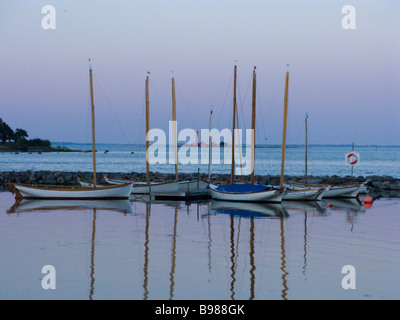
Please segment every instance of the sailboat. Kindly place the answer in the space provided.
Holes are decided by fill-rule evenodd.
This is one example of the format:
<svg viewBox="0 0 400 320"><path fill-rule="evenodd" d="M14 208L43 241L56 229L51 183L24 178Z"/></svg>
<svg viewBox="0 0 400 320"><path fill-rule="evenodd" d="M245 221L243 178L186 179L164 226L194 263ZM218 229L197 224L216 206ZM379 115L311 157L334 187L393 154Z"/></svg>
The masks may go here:
<svg viewBox="0 0 400 320"><path fill-rule="evenodd" d="M94 109L93 86L92 68L91 65L89 69L91 102L92 120L92 137L93 159L93 187L73 186L61 186L57 185L53 186L49 185L32 185L9 183L10 188L15 192L16 199L75 199L96 200L101 199L105 200L120 199L128 199L132 189L132 183L124 183L120 185L108 186L96 186L96 171L95 126Z"/></svg>
<svg viewBox="0 0 400 320"><path fill-rule="evenodd" d="M289 190L293 190L288 192L287 196L295 195L294 191L301 192L300 190L311 195L311 190L318 190L320 187L320 191L317 196L314 200L320 200L323 198L356 198L362 189L365 185L365 183L346 184L334 185L328 185L308 184L307 179L307 148L308 144L307 133L307 125L308 115L306 112L305 123L305 170L304 183L296 183L290 182L286 184Z"/></svg>
<svg viewBox="0 0 400 320"><path fill-rule="evenodd" d="M147 135L149 131L149 76L147 76L145 82L146 106L146 181L136 181L124 179L124 180L105 177L105 181L109 184L117 185L129 182L129 183L133 183L131 194L146 194L169 193L177 193L179 186L179 182L174 181L162 182L150 182L149 165L149 152L148 154L149 146L149 142L147 138Z"/></svg>
<svg viewBox="0 0 400 320"><path fill-rule="evenodd" d="M310 200L314 201L321 200L324 194L328 189L325 187L316 186L312 187L304 185L296 185L284 183L284 171L285 161L286 139L287 116L288 102L289 71L286 72L284 107L284 117L282 149L281 168L280 186L283 187L283 186L287 188L287 192L283 195L283 200ZM307 156L307 150L306 153Z"/></svg>
<svg viewBox="0 0 400 320"><path fill-rule="evenodd" d="M175 170L176 178L175 183L178 183L178 193L184 193L188 192L190 193L197 192L206 191L208 184L200 179L188 180L179 180L178 167L178 163L177 140L177 130L176 123L177 125L176 114L176 109L175 86L175 80L173 76L171 80L172 96L172 106L173 128L174 154Z"/></svg>
<svg viewBox="0 0 400 320"><path fill-rule="evenodd" d="M234 71L233 115L232 136L232 152L231 175L231 179L229 184L221 184L211 183L209 184L211 199L218 200L248 202L281 202L283 196L286 191L284 188L278 188L271 186L263 185L254 183L254 139L252 139L252 168L251 183L234 183L234 166L235 168L234 159L235 139L236 117L237 108L236 99L236 79L237 67L235 64ZM253 73L253 102L252 106L253 114L253 119L255 119L255 92L256 74L254 68ZM252 121L253 136L255 137L255 120Z"/></svg>

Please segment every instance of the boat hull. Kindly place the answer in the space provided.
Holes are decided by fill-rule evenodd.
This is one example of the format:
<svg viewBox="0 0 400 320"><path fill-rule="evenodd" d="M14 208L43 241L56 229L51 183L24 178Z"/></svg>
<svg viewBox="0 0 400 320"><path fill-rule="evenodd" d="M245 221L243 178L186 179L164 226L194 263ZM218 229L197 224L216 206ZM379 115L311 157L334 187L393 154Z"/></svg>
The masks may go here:
<svg viewBox="0 0 400 320"><path fill-rule="evenodd" d="M193 193L194 192L204 191L207 189L208 185L208 183L202 180L195 180L193 181L180 181L179 187L178 188L178 192L189 192Z"/></svg>
<svg viewBox="0 0 400 320"><path fill-rule="evenodd" d="M329 188L324 195L324 198L356 198L362 185L350 185L348 186L333 186Z"/></svg>
<svg viewBox="0 0 400 320"><path fill-rule="evenodd" d="M295 188L293 189L289 188L287 193L283 196L283 200L303 200L318 201L322 199L327 190L327 188Z"/></svg>
<svg viewBox="0 0 400 320"><path fill-rule="evenodd" d="M133 188L132 189L132 194L147 194L168 193L174 193L178 191L179 186L179 182L178 182L172 181L174 182L160 183L151 183L150 185L144 184L143 185L139 184L134 184Z"/></svg>
<svg viewBox="0 0 400 320"><path fill-rule="evenodd" d="M72 187L42 186L33 186L12 184L11 187L16 193L16 198L31 199L57 199L61 200L68 199L84 199L88 200L107 199L128 199L132 188L132 183L115 186L107 186L92 188L77 187L71 186Z"/></svg>
<svg viewBox="0 0 400 320"><path fill-rule="evenodd" d="M148 184L145 182L136 182L128 180L121 180L115 179L105 178L106 182L112 185L117 185L128 182L128 181L133 183L131 194L145 194L168 193L173 193L178 192L180 181L163 182L159 183L155 182Z"/></svg>
<svg viewBox="0 0 400 320"><path fill-rule="evenodd" d="M219 191L215 189L219 186L210 185L210 194L212 199L219 200L227 201L250 202L268 202L281 203L282 199L285 192L280 190L272 189L265 190L257 192L247 192L239 193Z"/></svg>

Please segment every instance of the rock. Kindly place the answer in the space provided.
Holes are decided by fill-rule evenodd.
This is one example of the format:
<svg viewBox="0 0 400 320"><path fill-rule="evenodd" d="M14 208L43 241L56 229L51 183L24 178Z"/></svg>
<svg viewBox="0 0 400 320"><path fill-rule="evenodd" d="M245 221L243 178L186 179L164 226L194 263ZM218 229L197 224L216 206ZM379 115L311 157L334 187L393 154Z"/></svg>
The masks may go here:
<svg viewBox="0 0 400 320"><path fill-rule="evenodd" d="M381 189L386 190L390 190L391 182L389 181L384 181L381 185Z"/></svg>
<svg viewBox="0 0 400 320"><path fill-rule="evenodd" d="M56 181L57 184L59 185L63 185L65 184L65 180L63 176L58 176L57 180Z"/></svg>

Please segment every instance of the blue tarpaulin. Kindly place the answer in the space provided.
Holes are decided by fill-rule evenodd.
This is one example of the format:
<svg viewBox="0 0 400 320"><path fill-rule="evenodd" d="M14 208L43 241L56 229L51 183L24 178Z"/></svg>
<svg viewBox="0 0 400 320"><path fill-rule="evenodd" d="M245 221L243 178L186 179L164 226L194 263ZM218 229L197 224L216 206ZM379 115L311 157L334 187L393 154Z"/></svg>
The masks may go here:
<svg viewBox="0 0 400 320"><path fill-rule="evenodd" d="M245 193L258 192L271 189L273 187L269 186L256 184L231 184L229 185L221 185L216 188L217 191L233 193Z"/></svg>

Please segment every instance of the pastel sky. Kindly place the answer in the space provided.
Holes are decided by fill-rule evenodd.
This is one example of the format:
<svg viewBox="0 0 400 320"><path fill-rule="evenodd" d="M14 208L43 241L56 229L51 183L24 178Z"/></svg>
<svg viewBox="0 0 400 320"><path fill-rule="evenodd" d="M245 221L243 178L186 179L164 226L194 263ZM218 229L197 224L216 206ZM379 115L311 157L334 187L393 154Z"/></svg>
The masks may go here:
<svg viewBox="0 0 400 320"><path fill-rule="evenodd" d="M175 77L178 130L186 128L200 129L209 127L209 109L213 108L213 128L231 128L233 67L236 63L238 70L238 98L240 128L251 128L251 79L253 67L257 67L257 143L281 144L282 140L284 81L286 71L290 72L288 129L287 144L304 144L304 117L308 113L309 144L400 145L400 0L310 0L306 1L226 0L68 1L0 0L0 117L14 129L25 128L31 138L37 137L54 141L91 142L89 80L89 58L93 66L96 115L96 139L98 143L145 143L145 78L150 71L150 126L167 130L171 116L171 77ZM56 10L56 29L46 29L42 27L44 5L52 5ZM356 29L344 29L341 20L347 16L341 10L347 4L355 8Z"/></svg>

